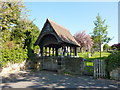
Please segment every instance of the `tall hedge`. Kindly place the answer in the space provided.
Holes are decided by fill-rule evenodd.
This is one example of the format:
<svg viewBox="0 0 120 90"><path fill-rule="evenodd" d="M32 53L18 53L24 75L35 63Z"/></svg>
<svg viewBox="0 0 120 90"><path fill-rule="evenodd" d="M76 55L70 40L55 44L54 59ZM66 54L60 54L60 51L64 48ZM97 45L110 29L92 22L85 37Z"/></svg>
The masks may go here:
<svg viewBox="0 0 120 90"><path fill-rule="evenodd" d="M0 60L0 67L4 67L8 65L7 64L10 62L11 63L20 63L27 59L28 58L27 53L27 49L23 49L18 47L14 47L12 48L2 48L1 50L1 54L2 58Z"/></svg>

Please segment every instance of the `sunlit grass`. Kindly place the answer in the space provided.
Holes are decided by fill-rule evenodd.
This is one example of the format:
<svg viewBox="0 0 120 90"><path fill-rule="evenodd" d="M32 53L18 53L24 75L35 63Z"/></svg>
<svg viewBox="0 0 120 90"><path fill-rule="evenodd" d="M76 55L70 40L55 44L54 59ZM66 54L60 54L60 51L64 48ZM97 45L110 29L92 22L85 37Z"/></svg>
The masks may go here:
<svg viewBox="0 0 120 90"><path fill-rule="evenodd" d="M87 52L83 53L78 53L79 56L85 59L90 60L100 59L100 52L95 52L93 56L92 54L92 57L90 52ZM101 57L101 59L104 59L110 55L111 53L106 52L102 52ZM95 64L92 62L85 62L85 66L93 66ZM90 57L88 57L88 54L90 54Z"/></svg>
<svg viewBox="0 0 120 90"><path fill-rule="evenodd" d="M86 64L84 65L89 66L93 66L93 62L86 62Z"/></svg>
<svg viewBox="0 0 120 90"><path fill-rule="evenodd" d="M100 52L95 52L93 56L92 54L92 57L90 52L86 52L84 53L78 53L79 56L88 60L100 59ZM104 59L110 55L111 53L106 52L102 52L101 57L101 59ZM88 54L90 54L90 57L88 57Z"/></svg>

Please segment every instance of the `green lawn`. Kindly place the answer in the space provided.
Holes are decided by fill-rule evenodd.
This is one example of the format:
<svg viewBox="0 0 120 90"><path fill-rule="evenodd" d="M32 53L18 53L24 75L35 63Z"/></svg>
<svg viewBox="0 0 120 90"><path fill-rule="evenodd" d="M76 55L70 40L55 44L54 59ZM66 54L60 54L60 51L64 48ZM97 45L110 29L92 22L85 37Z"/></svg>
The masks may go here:
<svg viewBox="0 0 120 90"><path fill-rule="evenodd" d="M88 58L88 54L92 54L90 52L87 52L83 53L78 53L79 56L83 58L89 60L84 62L85 66L84 68L86 73L89 75L93 75L94 71L93 65L94 67L94 62L91 62L96 59L100 59L100 52L95 52L93 56L89 57ZM102 56L101 59L104 59L108 57L111 53L106 52L102 52ZM72 54L73 56L73 53Z"/></svg>
<svg viewBox="0 0 120 90"><path fill-rule="evenodd" d="M91 56L91 53L87 52L83 53L78 53L79 56L85 59L90 60L100 59L100 52L95 52L93 56L89 57L88 56L89 53ZM101 59L104 59L110 55L111 53L106 52L102 52ZM87 62L86 60L85 65L88 66L93 66L93 62Z"/></svg>
<svg viewBox="0 0 120 90"><path fill-rule="evenodd" d="M79 56L88 60L100 59L100 52L95 52L93 56L91 56L91 53L87 52L83 53L78 53ZM101 59L104 59L110 55L111 53L106 52L102 52ZM89 53L91 57L88 57L88 55Z"/></svg>
<svg viewBox="0 0 120 90"><path fill-rule="evenodd" d="M87 52L84 53L78 53L79 56L88 60L92 61L96 59L100 59L100 52L95 52L93 56L89 57L88 56L89 53L91 56L91 53ZM90 66L94 66L94 63L92 62L86 61L84 62L86 67L84 68L86 72L90 74L91 75L93 75L93 70L94 72L93 67ZM104 59L110 55L111 53L106 52L102 52L102 53L101 57L102 55L101 59Z"/></svg>

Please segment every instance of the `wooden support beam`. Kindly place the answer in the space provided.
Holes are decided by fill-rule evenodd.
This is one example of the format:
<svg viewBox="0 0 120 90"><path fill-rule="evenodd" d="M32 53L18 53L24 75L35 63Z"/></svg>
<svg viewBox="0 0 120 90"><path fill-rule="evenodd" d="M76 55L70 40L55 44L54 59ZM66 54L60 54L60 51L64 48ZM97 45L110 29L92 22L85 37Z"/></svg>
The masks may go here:
<svg viewBox="0 0 120 90"><path fill-rule="evenodd" d="M77 47L74 48L75 52L75 56L77 56Z"/></svg>
<svg viewBox="0 0 120 90"><path fill-rule="evenodd" d="M71 57L72 49L71 51L72 47L70 45L70 55Z"/></svg>
<svg viewBox="0 0 120 90"><path fill-rule="evenodd" d="M66 54L67 52L67 56L69 56L69 52L68 51L69 47L67 46L66 52L67 50Z"/></svg>
<svg viewBox="0 0 120 90"><path fill-rule="evenodd" d="M50 46L49 49L49 56L51 56L50 53L51 55L51 50L50 52L51 48Z"/></svg>
<svg viewBox="0 0 120 90"><path fill-rule="evenodd" d="M52 52L52 56L54 56L54 48L52 48L53 54Z"/></svg>
<svg viewBox="0 0 120 90"><path fill-rule="evenodd" d="M66 48L66 46L63 46L62 48L63 52L63 56L65 56Z"/></svg>
<svg viewBox="0 0 120 90"><path fill-rule="evenodd" d="M47 56L47 47L45 47L45 56Z"/></svg>
<svg viewBox="0 0 120 90"><path fill-rule="evenodd" d="M55 48L56 52L56 56L58 56L58 48Z"/></svg>
<svg viewBox="0 0 120 90"><path fill-rule="evenodd" d="M42 57L43 55L43 47L40 47L40 53Z"/></svg>

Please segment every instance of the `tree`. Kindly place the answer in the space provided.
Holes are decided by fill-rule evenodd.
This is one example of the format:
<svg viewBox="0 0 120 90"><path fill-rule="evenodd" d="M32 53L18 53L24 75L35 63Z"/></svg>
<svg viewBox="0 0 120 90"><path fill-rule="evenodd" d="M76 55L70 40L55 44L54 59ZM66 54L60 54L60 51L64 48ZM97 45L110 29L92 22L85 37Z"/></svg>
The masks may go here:
<svg viewBox="0 0 120 90"><path fill-rule="evenodd" d="M91 37L91 36L86 34L84 30L83 32L79 32L74 35L74 37L76 40L80 45L80 49L82 52L83 48L84 50L88 50L88 52L91 48L93 44Z"/></svg>
<svg viewBox="0 0 120 90"><path fill-rule="evenodd" d="M96 18L98 20L94 21L94 23L95 26L93 32L90 34L92 34L92 38L95 44L93 44L97 46L98 49L99 47L100 54L100 58L101 56L101 45L106 42L107 43L112 39L108 37L107 36L108 32L107 31L108 27L109 26L105 25L105 20L106 22L105 18L103 21L100 15L98 14L96 17Z"/></svg>
<svg viewBox="0 0 120 90"><path fill-rule="evenodd" d="M2 37L1 37L4 43L5 42L9 41L13 41L17 44L22 48L25 48L27 45L27 49L34 48L34 45L33 45L38 36L38 35L40 31L37 26L33 23L33 21L28 20L26 13L29 11L27 10L26 9L24 5L21 1L13 2L10 1L6 2L1 2L0 6L3 8L0 8L1 12L2 12L1 15L0 23L1 25L1 32L0 32Z"/></svg>
<svg viewBox="0 0 120 90"><path fill-rule="evenodd" d="M103 50L104 50L108 51L110 47L107 43L105 45L104 43Z"/></svg>
<svg viewBox="0 0 120 90"><path fill-rule="evenodd" d="M5 42L9 40L10 40L10 35L11 37L10 33L12 29L17 23L20 19L21 17L21 12L26 10L21 10L24 9L25 5L24 7L23 3L19 1L20 2L14 2L16 1L13 2L8 0L7 2L2 2L1 0L0 4L0 8L1 6L0 11L0 31L1 37L4 43Z"/></svg>
<svg viewBox="0 0 120 90"><path fill-rule="evenodd" d="M24 5L21 1L17 2L8 1L6 2L0 2L0 46L1 51L0 56L1 54L2 58L0 58L0 66L4 66L5 65L9 62L14 62L12 63L20 62L25 60L29 57L33 55L35 53L33 53L35 48L34 44L37 38L40 31L38 27L33 23L33 21L28 20L27 15L27 11Z"/></svg>

